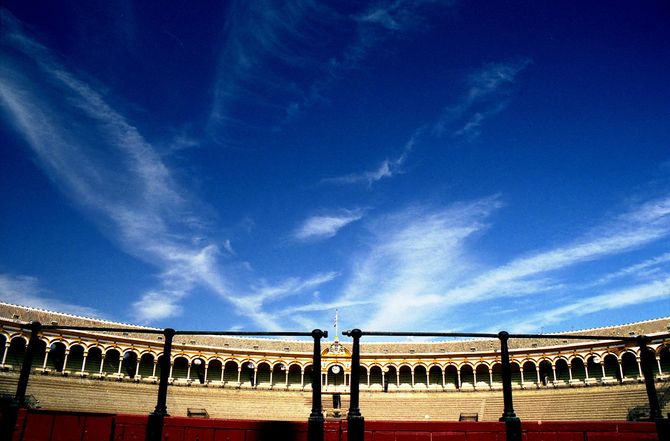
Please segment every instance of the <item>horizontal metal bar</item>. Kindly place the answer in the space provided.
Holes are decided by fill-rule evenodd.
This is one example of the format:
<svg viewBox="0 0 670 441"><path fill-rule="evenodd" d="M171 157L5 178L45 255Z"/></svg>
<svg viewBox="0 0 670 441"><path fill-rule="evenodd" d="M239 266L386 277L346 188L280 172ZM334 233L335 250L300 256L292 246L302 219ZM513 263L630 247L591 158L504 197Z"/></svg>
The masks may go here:
<svg viewBox="0 0 670 441"><path fill-rule="evenodd" d="M499 338L498 334L490 333L475 333L453 332L448 333L432 332L389 332L367 331L361 331L363 336L381 336L404 337L468 337L491 338ZM637 342L638 337L613 336L591 335L576 335L554 334L509 334L509 338L513 338L530 339L530 338L561 339L590 340L611 340ZM351 331L348 330L341 333L346 336L351 336Z"/></svg>
<svg viewBox="0 0 670 441"><path fill-rule="evenodd" d="M175 335L207 335L230 336L312 336L312 332L293 332L289 331L285 332L272 332L250 331L193 331L185 330L183 331L176 331Z"/></svg>

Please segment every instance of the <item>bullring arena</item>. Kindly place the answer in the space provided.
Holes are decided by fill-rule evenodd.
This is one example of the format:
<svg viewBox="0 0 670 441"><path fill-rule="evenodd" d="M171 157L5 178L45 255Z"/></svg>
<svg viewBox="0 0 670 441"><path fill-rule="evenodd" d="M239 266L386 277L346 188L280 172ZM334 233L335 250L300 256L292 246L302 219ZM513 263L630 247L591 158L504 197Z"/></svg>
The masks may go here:
<svg viewBox="0 0 670 441"><path fill-rule="evenodd" d="M117 439L144 439L144 435L131 438L127 414L145 417L155 410L166 336L161 330L0 303L0 393L14 396L31 332L26 325L36 321L46 327L38 334L26 393L28 410L22 409L13 439L56 439L53 434L63 429L61 415L78 415L80 426L95 417L113 417L115 430L126 427L126 437L115 435ZM613 437L592 439L658 439L652 423L632 423L638 432L620 428L625 420L648 417L650 403L644 381L640 349L632 337L648 336L647 346L654 355L651 371L662 416L670 412L670 316L648 321L532 338L510 338L508 342L514 410L522 423L532 422L525 435L532 438L532 427L552 427L550 422L563 422L563 427L572 427L573 439L590 439L587 434L596 424L606 424L598 430ZM365 418L367 439L440 439L430 427L442 428L440 433L458 433L448 422L471 421L459 439L505 439L491 424L498 424L505 407L500 342L492 338L391 342L363 336L360 343L360 368L358 377L361 415ZM305 422L313 409L313 340L177 334L172 342L166 403L170 421L193 421L185 425L206 435L188 438L186 429L169 439L253 439L229 437L237 430L247 433L265 421ZM320 342L321 411L325 419L326 439L339 439L333 432L345 433L352 379L352 346L350 338L332 336ZM50 436L26 438L31 423L48 422ZM220 419L243 426L227 427L228 438L220 437L212 421ZM401 438L404 433L432 433L432 438ZM613 337L609 339L570 339L574 335ZM490 431L495 438L476 438L472 433ZM374 427L395 435L387 437L374 435ZM97 331L77 328L117 328L123 331Z"/></svg>

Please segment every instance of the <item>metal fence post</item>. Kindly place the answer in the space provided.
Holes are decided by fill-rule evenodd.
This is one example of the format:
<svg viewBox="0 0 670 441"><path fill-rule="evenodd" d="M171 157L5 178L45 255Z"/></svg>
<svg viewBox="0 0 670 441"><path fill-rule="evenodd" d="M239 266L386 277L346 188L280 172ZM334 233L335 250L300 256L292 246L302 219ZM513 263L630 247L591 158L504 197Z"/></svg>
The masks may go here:
<svg viewBox="0 0 670 441"><path fill-rule="evenodd" d="M501 359L504 406L502 417L498 420L506 423L506 429L507 441L521 441L521 427L520 420L516 415L513 406L512 387L511 368L509 356L508 342L509 338L509 333L505 331L501 331L498 335L501 345Z"/></svg>
<svg viewBox="0 0 670 441"><path fill-rule="evenodd" d="M146 441L161 441L164 417L169 416L166 405L171 359L172 342L176 331L171 328L164 329L164 347L160 366L161 370L158 391L157 404L154 411L149 416L147 426Z"/></svg>
<svg viewBox="0 0 670 441"><path fill-rule="evenodd" d="M351 365L350 390L350 405L347 417L348 427L348 441L363 441L364 435L364 418L361 414L359 404L360 368L360 339L363 332L359 329L354 329L347 334L353 338Z"/></svg>
<svg viewBox="0 0 670 441"><path fill-rule="evenodd" d="M308 441L323 441L324 437L324 417L322 411L321 386L321 338L327 337L328 333L319 329L312 330L312 336L314 340L313 351L312 376L312 408L308 420Z"/></svg>
<svg viewBox="0 0 670 441"><path fill-rule="evenodd" d="M39 334L43 328L40 322L35 321L29 325L31 332L22 365L15 395L15 397L9 405L2 419L2 426L0 433L2 439L11 440L14 432L17 421L19 408L25 404L25 398L29 379L32 367L33 360L39 340Z"/></svg>

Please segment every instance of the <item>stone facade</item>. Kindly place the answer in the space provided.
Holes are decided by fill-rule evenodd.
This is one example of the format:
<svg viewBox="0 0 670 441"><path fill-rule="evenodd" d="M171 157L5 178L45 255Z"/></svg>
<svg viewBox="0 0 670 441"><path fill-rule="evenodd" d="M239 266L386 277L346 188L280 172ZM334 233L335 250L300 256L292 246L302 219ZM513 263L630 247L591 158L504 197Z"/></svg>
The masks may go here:
<svg viewBox="0 0 670 441"><path fill-rule="evenodd" d="M0 303L0 348L2 369L19 371L29 333L20 326L32 321L39 321L45 325L73 325L130 329L130 332L97 332L77 330L45 330L40 334L41 346L33 368L47 374L128 381L157 382L163 346L162 335L141 333L149 328ZM615 339L645 334L653 339L649 345L656 353L654 376L661 381L670 379L670 317L611 327L559 334L533 339L509 339L514 388L575 387L641 382L639 349L636 344ZM179 335L175 338L172 351L170 379L176 385L293 390L302 390L311 388L312 341L253 338ZM361 340L361 389L372 391L433 391L488 390L501 388L501 370L498 339L416 342L373 342L370 336ZM322 343L322 383L325 391L344 391L349 387L351 344L336 340ZM569 334L614 336L612 340L569 340Z"/></svg>

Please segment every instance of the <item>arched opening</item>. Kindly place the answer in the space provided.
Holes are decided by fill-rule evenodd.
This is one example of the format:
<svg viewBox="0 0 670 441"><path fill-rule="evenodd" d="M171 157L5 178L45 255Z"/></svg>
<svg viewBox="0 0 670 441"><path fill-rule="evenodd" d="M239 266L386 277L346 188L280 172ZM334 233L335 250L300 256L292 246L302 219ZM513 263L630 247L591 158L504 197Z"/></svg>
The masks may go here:
<svg viewBox="0 0 670 441"><path fill-rule="evenodd" d="M495 363L492 367L492 373L493 381L492 388L501 388L502 386L502 367L501 363Z"/></svg>
<svg viewBox="0 0 670 441"><path fill-rule="evenodd" d="M411 368L407 365L402 365L399 370L399 384L401 388L411 388L412 384L412 373Z"/></svg>
<svg viewBox="0 0 670 441"><path fill-rule="evenodd" d="M344 370L342 366L338 365L332 365L327 371L327 384L333 386L337 386L344 385Z"/></svg>
<svg viewBox="0 0 670 441"><path fill-rule="evenodd" d="M429 385L432 387L441 387L442 385L442 370L440 366L434 365L430 367L429 372Z"/></svg>
<svg viewBox="0 0 670 441"><path fill-rule="evenodd" d="M225 384L229 384L238 383L238 379L239 365L234 361L230 360L225 363L224 368L224 374L223 376ZM240 382L241 380L241 374L240 376Z"/></svg>
<svg viewBox="0 0 670 441"><path fill-rule="evenodd" d="M389 365L384 367L384 382L383 386L386 393L390 388L396 389L398 384L399 380L398 372L395 366Z"/></svg>
<svg viewBox="0 0 670 441"><path fill-rule="evenodd" d="M380 390L378 389L383 389L383 374L382 370L380 366L372 366L370 369L370 388Z"/></svg>
<svg viewBox="0 0 670 441"><path fill-rule="evenodd" d="M287 386L287 373L288 367L283 363L279 363L274 365L272 370L273 374L272 379L272 384L273 388L282 388Z"/></svg>
<svg viewBox="0 0 670 441"><path fill-rule="evenodd" d="M466 364L460 367L460 371L461 389L465 389L465 390L474 388L474 372L472 366Z"/></svg>
<svg viewBox="0 0 670 441"><path fill-rule="evenodd" d="M553 383L553 372L551 363L547 360L542 360L539 365L540 380L540 384L545 387Z"/></svg>
<svg viewBox="0 0 670 441"><path fill-rule="evenodd" d="M458 373L457 369L455 365L448 365L445 369L445 388L450 389L458 389L460 386L458 382Z"/></svg>
<svg viewBox="0 0 670 441"><path fill-rule="evenodd" d="M665 346L659 351L659 356L661 371L661 375L670 375L670 346Z"/></svg>
<svg viewBox="0 0 670 441"><path fill-rule="evenodd" d="M558 383L564 385L569 384L570 378L569 366L566 360L562 358L555 361L556 378ZM582 369L583 371L583 364ZM574 359L573 362L574 365Z"/></svg>
<svg viewBox="0 0 670 441"><path fill-rule="evenodd" d="M123 354L122 371L126 376L130 378L134 378L136 373L137 365L137 355L134 351L129 351Z"/></svg>
<svg viewBox="0 0 670 441"><path fill-rule="evenodd" d="M293 364L288 367L288 380L289 388L302 388L301 377L301 366L297 364Z"/></svg>
<svg viewBox="0 0 670 441"><path fill-rule="evenodd" d="M11 367L12 370L20 370L22 365L26 350L26 340L22 337L16 335L10 342L6 358L5 359L5 364Z"/></svg>
<svg viewBox="0 0 670 441"><path fill-rule="evenodd" d="M244 361L241 366L240 381L241 385L249 387L255 387L256 385L255 377L254 372L254 364L249 361Z"/></svg>
<svg viewBox="0 0 670 441"><path fill-rule="evenodd" d="M524 383L528 383L537 384L537 372L535 363L531 361L526 361L523 365L523 379Z"/></svg>
<svg viewBox="0 0 670 441"><path fill-rule="evenodd" d="M80 372L82 368L83 363L84 349L82 345L76 344L70 347L68 356L65 368L66 371L73 372Z"/></svg>
<svg viewBox="0 0 670 441"><path fill-rule="evenodd" d="M0 363L4 358L4 356L7 349L7 338L2 334L0 334Z"/></svg>
<svg viewBox="0 0 670 441"><path fill-rule="evenodd" d="M619 370L619 366L617 358L614 354L607 354L603 360L605 369L605 376L609 378L614 378L621 382L621 378Z"/></svg>
<svg viewBox="0 0 670 441"><path fill-rule="evenodd" d="M223 365L221 360L217 359L212 359L214 360L210 360L207 369L207 374L205 380L207 382L222 382Z"/></svg>
<svg viewBox="0 0 670 441"><path fill-rule="evenodd" d="M266 362L262 362L258 364L256 371L256 380L255 385L262 387L269 387L271 383L270 378L271 366Z"/></svg>
<svg viewBox="0 0 670 441"><path fill-rule="evenodd" d="M103 372L107 374L116 374L119 370L119 365L121 361L120 353L115 349L109 349L105 354L105 358L103 364Z"/></svg>
<svg viewBox="0 0 670 441"><path fill-rule="evenodd" d="M578 357L576 357L571 360L571 369L573 381L578 380L585 382L586 380L586 368L582 359Z"/></svg>
<svg viewBox="0 0 670 441"><path fill-rule="evenodd" d="M95 374L100 373L100 371L102 360L102 348L95 346L90 348L89 348L86 360L85 371L91 374Z"/></svg>
<svg viewBox="0 0 670 441"><path fill-rule="evenodd" d="M205 384L205 368L206 364L204 360L198 357L192 360L191 363L190 380L196 381L200 384Z"/></svg>
<svg viewBox="0 0 670 441"><path fill-rule="evenodd" d="M428 381L426 368L422 365L417 365L414 370L414 386L420 388L427 388L427 381Z"/></svg>
<svg viewBox="0 0 670 441"><path fill-rule="evenodd" d="M311 389L312 387L313 369L312 365L307 365L304 370L303 383L304 390L305 389Z"/></svg>
<svg viewBox="0 0 670 441"><path fill-rule="evenodd" d="M47 368L57 372L62 372L64 367L65 358L65 354L66 348L64 342L55 342L50 345L47 366Z"/></svg>
<svg viewBox="0 0 670 441"><path fill-rule="evenodd" d="M602 365L603 361L598 355L592 355L587 358L587 366L589 378L599 379L597 380L602 379L603 375Z"/></svg>
<svg viewBox="0 0 670 441"><path fill-rule="evenodd" d="M154 370L154 358L153 354L149 353L144 353L140 358L140 362L139 375L143 378L148 378L153 376Z"/></svg>
<svg viewBox="0 0 670 441"><path fill-rule="evenodd" d="M368 382L369 380L368 375L368 371L367 367L361 365L359 369L359 375L360 387L361 389L368 388Z"/></svg>
<svg viewBox="0 0 670 441"><path fill-rule="evenodd" d="M173 361L172 372L171 377L175 380L184 380L187 378L188 370L188 359L184 356L177 356Z"/></svg>
<svg viewBox="0 0 670 441"><path fill-rule="evenodd" d="M621 365L624 379L632 379L636 380L639 379L639 371L637 362L635 354L627 351L622 354L621 359Z"/></svg>
<svg viewBox="0 0 670 441"><path fill-rule="evenodd" d="M476 376L476 382L475 386L478 388L484 388L484 389L492 387L490 383L489 367L485 364L478 364L475 370Z"/></svg>

